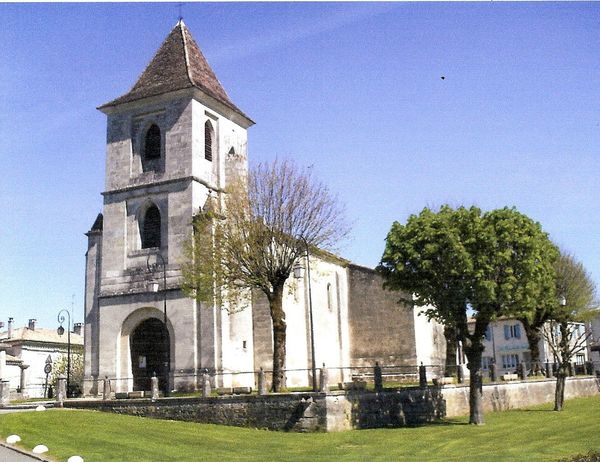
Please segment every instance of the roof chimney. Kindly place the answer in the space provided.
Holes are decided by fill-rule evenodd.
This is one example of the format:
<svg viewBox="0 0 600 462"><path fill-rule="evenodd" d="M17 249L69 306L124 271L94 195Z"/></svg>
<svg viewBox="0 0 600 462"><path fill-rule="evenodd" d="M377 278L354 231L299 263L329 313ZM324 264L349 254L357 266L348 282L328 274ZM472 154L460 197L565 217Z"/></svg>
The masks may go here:
<svg viewBox="0 0 600 462"><path fill-rule="evenodd" d="M36 319L29 319L28 324L28 329L34 331L37 321Z"/></svg>
<svg viewBox="0 0 600 462"><path fill-rule="evenodd" d="M8 322L8 329L7 338L10 339L12 338L13 332L13 323L14 319L11 317L9 317Z"/></svg>
<svg viewBox="0 0 600 462"><path fill-rule="evenodd" d="M74 323L73 328L73 333L77 335L82 335L82 323Z"/></svg>

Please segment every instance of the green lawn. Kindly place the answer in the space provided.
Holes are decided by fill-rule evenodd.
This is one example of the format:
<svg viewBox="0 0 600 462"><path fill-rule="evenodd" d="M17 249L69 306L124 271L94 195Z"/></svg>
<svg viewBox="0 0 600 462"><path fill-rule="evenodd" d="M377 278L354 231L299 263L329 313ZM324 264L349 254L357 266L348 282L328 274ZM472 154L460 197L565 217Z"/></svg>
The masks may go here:
<svg viewBox="0 0 600 462"><path fill-rule="evenodd" d="M73 454L80 454L86 462L101 461L263 461L473 461L554 461L563 457L600 449L600 397L568 400L562 414L551 411L551 405L486 415L486 425L477 427L466 424L466 418L448 420L442 424L414 428L365 430L325 434L295 434L180 422L156 420L89 411L55 410L0 415L0 436L4 440L9 434L16 433L22 437L22 447L30 449L37 444L46 444L50 449L50 456L63 461Z"/></svg>

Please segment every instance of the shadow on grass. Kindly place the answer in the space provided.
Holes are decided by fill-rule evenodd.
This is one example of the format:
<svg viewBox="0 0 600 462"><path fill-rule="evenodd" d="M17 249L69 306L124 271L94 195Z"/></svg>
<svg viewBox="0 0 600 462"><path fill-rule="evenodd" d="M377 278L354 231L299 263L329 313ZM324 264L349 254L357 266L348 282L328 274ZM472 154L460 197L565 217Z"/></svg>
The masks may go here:
<svg viewBox="0 0 600 462"><path fill-rule="evenodd" d="M514 409L513 412L528 412L539 413L558 412L551 409Z"/></svg>
<svg viewBox="0 0 600 462"><path fill-rule="evenodd" d="M378 427L372 428L366 427L357 429L358 431L367 430L389 430L408 429L412 429L430 427L462 426L466 426L470 425L468 422L456 420L441 420L418 424L408 424L401 426Z"/></svg>

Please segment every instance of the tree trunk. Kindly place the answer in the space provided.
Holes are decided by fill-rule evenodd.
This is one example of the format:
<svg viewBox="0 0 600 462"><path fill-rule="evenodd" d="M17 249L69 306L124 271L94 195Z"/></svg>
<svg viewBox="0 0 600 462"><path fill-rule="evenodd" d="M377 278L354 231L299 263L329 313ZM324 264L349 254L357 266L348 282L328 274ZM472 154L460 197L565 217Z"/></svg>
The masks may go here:
<svg viewBox="0 0 600 462"><path fill-rule="evenodd" d="M554 411L562 411L564 403L564 397L566 382L566 378L569 374L569 365L572 354L569 344L570 337L569 332L569 327L567 322L561 322L559 325L560 329L559 352L559 364L557 370L557 378L555 394L555 404Z"/></svg>
<svg viewBox="0 0 600 462"><path fill-rule="evenodd" d="M528 340L531 357L531 367L533 375L539 375L540 371L540 354L539 343L541 336L539 328L532 328L528 323L521 321L524 327L525 333Z"/></svg>
<svg viewBox="0 0 600 462"><path fill-rule="evenodd" d="M557 373L557 377L555 393L555 402L554 411L562 411L564 402L564 397L566 381L566 378L568 374L567 368L567 364L562 361L558 368Z"/></svg>
<svg viewBox="0 0 600 462"><path fill-rule="evenodd" d="M456 331L454 327L444 326L444 334L446 341L446 347L445 376L451 376L457 373L456 368L457 364L456 357L457 340L456 339Z"/></svg>
<svg viewBox="0 0 600 462"><path fill-rule="evenodd" d="M279 392L286 389L286 384L285 372L286 364L286 328L285 315L282 304L283 294L283 283L280 287L275 287L272 294L269 298L270 310L273 328L273 365L272 388L272 392Z"/></svg>
<svg viewBox="0 0 600 462"><path fill-rule="evenodd" d="M464 348L468 359L468 367L470 372L469 399L470 411L469 424L484 425L483 406L483 397L482 390L483 376L481 363L482 361L483 345L479 344Z"/></svg>

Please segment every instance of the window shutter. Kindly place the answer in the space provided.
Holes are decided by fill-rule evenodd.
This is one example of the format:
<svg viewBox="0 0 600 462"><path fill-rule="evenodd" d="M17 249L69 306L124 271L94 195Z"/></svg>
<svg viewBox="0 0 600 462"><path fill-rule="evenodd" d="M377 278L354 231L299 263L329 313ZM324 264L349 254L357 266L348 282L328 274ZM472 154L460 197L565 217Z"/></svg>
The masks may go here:
<svg viewBox="0 0 600 462"><path fill-rule="evenodd" d="M205 159L212 162L213 142L213 130L212 125L210 121L206 121L205 126Z"/></svg>
<svg viewBox="0 0 600 462"><path fill-rule="evenodd" d="M507 341L510 337L510 327L508 325L504 325L504 336Z"/></svg>
<svg viewBox="0 0 600 462"><path fill-rule="evenodd" d="M515 324L514 328L515 336L516 338L520 339L521 337L520 330L520 326L519 324Z"/></svg>

